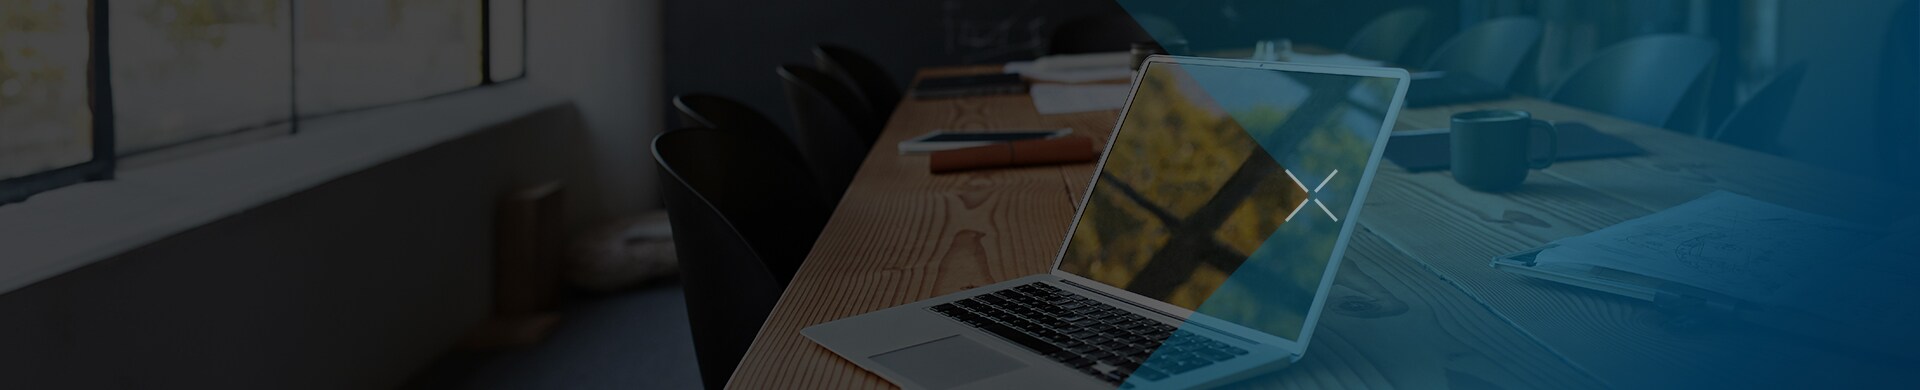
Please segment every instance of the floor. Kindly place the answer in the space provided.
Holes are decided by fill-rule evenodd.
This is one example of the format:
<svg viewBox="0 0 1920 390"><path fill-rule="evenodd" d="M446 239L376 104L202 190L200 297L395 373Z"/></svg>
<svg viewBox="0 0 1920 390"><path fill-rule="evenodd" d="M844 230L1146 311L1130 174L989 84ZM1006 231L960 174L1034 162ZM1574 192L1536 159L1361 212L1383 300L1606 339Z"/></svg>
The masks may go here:
<svg viewBox="0 0 1920 390"><path fill-rule="evenodd" d="M578 299L570 305L561 325L544 343L522 349L486 353L453 352L419 374L402 388L414 389L701 389L682 292L676 282L607 295Z"/></svg>

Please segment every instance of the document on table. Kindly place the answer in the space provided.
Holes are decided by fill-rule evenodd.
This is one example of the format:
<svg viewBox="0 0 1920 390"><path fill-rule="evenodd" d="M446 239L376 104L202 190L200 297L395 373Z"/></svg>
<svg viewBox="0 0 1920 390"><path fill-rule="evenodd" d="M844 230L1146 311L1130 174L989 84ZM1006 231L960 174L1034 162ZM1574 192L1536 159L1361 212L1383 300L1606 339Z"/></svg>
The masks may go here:
<svg viewBox="0 0 1920 390"><path fill-rule="evenodd" d="M1665 288L1659 283L1672 283L1719 294L1740 301L1736 315L1754 323L1859 347L1908 356L1920 356L1920 334L1906 329L1920 320L1920 308L1904 300L1920 294L1920 251L1912 244L1920 241L1920 219L1911 218L1887 228L1865 226L1721 191L1715 192L1684 204L1584 235L1557 240L1533 257L1532 263L1522 267L1571 278L1550 280L1579 285L1579 279L1619 271L1655 280L1645 287L1684 295L1686 290ZM1584 286L1625 295L1629 294L1591 285ZM1638 280L1630 278L1609 278L1615 281Z"/></svg>
<svg viewBox="0 0 1920 390"><path fill-rule="evenodd" d="M1062 83L1083 83L1105 81L1115 81L1130 80L1134 74L1133 70L1126 67L1092 68L1062 69L1044 69L1036 66L1031 62L1013 62L1006 65L1004 73L1019 74L1024 77L1036 81Z"/></svg>
<svg viewBox="0 0 1920 390"><path fill-rule="evenodd" d="M1118 110L1124 107L1130 85L1110 84L1066 85L1061 84L1033 84L1029 91L1038 112L1043 115L1049 115L1096 111Z"/></svg>
<svg viewBox="0 0 1920 390"><path fill-rule="evenodd" d="M1067 83L1081 83L1101 81L1115 81L1131 79L1134 73L1130 66L1131 54L1126 52L1057 55L1042 57L1033 61L1019 61L1007 63L1003 72L1019 74L1026 78L1037 81Z"/></svg>
<svg viewBox="0 0 1920 390"><path fill-rule="evenodd" d="M1624 222L1589 234L1560 240L1554 248L1543 251L1535 260L1543 265L1561 263L1603 267L1684 284L1748 301L1770 301L1773 294L1801 275L1821 267L1844 267L1849 264L1829 262L1836 257L1856 250L1878 237L1871 231L1847 222L1721 191L1648 216Z"/></svg>
<svg viewBox="0 0 1920 390"><path fill-rule="evenodd" d="M1035 68L1042 70L1106 69L1130 67L1134 57L1130 51L1074 54L1058 54L1041 57L1033 61Z"/></svg>

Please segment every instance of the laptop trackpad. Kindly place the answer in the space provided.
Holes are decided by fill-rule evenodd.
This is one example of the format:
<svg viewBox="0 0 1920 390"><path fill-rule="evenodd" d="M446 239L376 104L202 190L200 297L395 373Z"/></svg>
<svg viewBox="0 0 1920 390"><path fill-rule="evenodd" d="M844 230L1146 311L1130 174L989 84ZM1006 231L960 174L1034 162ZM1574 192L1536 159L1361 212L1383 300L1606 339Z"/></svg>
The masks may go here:
<svg viewBox="0 0 1920 390"><path fill-rule="evenodd" d="M957 335L872 356L873 360L920 386L932 389L943 389L952 388L1023 368L1025 364L963 337Z"/></svg>

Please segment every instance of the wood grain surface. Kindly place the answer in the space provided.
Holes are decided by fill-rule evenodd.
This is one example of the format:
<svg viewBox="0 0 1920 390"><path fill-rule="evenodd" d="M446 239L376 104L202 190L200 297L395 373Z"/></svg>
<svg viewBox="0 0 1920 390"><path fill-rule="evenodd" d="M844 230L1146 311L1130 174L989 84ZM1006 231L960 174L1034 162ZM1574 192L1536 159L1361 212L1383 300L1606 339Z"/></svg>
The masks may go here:
<svg viewBox="0 0 1920 390"><path fill-rule="evenodd" d="M1836 191L1857 191L1870 183L1863 179L1619 119L1532 99L1510 100L1402 113L1400 123L1411 128L1444 127L1450 112L1487 108L1524 109L1545 120L1583 122L1601 131L1629 140L1649 151L1645 156L1563 163L1533 174L1521 190L1497 195L1471 191L1454 184L1448 172L1410 174L1393 167L1382 168L1361 223L1482 302L1550 348L1611 385L1624 388L1823 387L1852 378L1871 381L1898 369L1899 360L1863 359L1866 355L1770 329L1730 324L1697 330L1647 303L1513 275L1486 266L1490 258L1588 232L1683 203L1716 190L1726 190L1798 208L1868 218L1820 200L1844 198Z"/></svg>
<svg viewBox="0 0 1920 390"><path fill-rule="evenodd" d="M1299 365L1243 383L1254 388L1467 388L1476 389L1712 386L1734 386L1781 379L1712 363L1757 354L1829 359L1816 365L1831 370L1878 369L1885 363L1863 362L1756 328L1702 334L1675 329L1646 303L1515 276L1488 267L1491 257L1584 233L1674 205L1721 188L1799 207L1815 207L1825 186L1807 185L1810 176L1838 184L1858 181L1782 159L1537 100L1517 98L1504 101L1403 111L1398 129L1445 127L1450 113L1483 108L1519 108L1548 120L1579 121L1639 144L1650 152L1647 156L1560 164L1532 175L1522 190L1500 194L1477 193L1455 184L1446 172L1412 174L1383 163L1310 351ZM1007 129L1069 127L1104 144L1118 111L1042 116L1024 94L956 99L903 101L813 250L729 383L731 388L889 388L893 386L801 336L799 330L812 325L1018 277L1046 272L1063 240L1074 209L1093 172L1093 163L930 175L924 155L899 155L894 144L935 129ZM997 66L925 69L919 77L998 71Z"/></svg>

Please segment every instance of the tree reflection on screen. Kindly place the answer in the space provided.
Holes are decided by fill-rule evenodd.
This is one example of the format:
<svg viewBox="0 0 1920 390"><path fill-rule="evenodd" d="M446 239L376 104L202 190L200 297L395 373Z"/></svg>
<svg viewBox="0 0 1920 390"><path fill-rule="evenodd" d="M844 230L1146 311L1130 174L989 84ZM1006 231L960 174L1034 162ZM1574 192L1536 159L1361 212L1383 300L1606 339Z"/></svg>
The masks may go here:
<svg viewBox="0 0 1920 390"><path fill-rule="evenodd" d="M1341 224L1318 211L1289 219L1313 195L1308 190L1325 179L1327 194L1351 194L1357 188L1382 120L1369 96L1390 96L1396 80L1185 65L1158 64L1147 70L1063 259L1061 269L1152 298L1289 337L1298 334L1339 235ZM1319 199L1338 210L1346 210L1348 195ZM1345 177L1324 174L1338 169L1353 173ZM1289 172L1298 173L1303 184L1290 177Z"/></svg>

